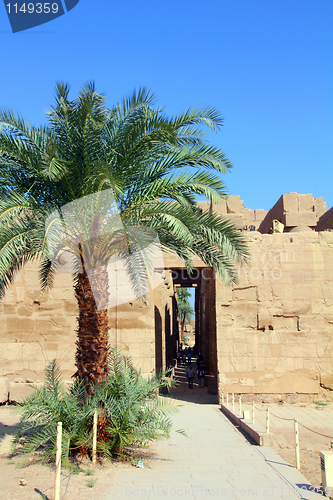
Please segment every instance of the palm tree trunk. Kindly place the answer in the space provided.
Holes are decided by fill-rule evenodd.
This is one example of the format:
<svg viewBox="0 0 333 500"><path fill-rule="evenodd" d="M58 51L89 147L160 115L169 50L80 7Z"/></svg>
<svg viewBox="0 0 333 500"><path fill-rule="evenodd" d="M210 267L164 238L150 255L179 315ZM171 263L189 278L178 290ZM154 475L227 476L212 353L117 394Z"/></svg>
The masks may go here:
<svg viewBox="0 0 333 500"><path fill-rule="evenodd" d="M77 347L75 362L77 370L74 376L84 382L87 394L92 394L92 385L100 383L107 378L108 370L108 329L109 331L107 306L108 300L108 275L105 267L100 267L89 271L89 276L83 265L83 272L79 273L75 293L78 303L79 308L78 327L77 332L78 338L76 343ZM97 299L99 308L97 306L96 299Z"/></svg>
<svg viewBox="0 0 333 500"><path fill-rule="evenodd" d="M181 322L181 341L183 342L184 333L185 327L185 315L182 315Z"/></svg>

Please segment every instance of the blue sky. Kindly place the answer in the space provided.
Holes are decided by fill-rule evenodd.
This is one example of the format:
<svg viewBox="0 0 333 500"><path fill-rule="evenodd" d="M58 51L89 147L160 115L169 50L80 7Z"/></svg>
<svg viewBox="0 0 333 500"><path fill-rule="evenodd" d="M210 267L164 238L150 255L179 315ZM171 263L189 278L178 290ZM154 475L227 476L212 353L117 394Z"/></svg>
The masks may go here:
<svg viewBox="0 0 333 500"><path fill-rule="evenodd" d="M0 5L1 74L0 85L0 107L10 107L37 125L45 122L44 110L52 104L55 80L70 82L73 98L81 85L90 80L95 80L98 90L106 93L109 107L117 103L123 95L140 86L146 86L156 93L158 105L163 105L167 114L176 114L190 107L208 105L216 107L226 119L223 128L216 134L209 134L208 139L228 154L234 166L232 172L223 177L230 194L239 194L248 208L271 208L282 193L295 191L324 197L329 209L332 205L333 109L333 0L177 0L135 0L116 2L108 0L80 0L77 6L63 16L47 24L20 33L12 34L4 5Z"/></svg>

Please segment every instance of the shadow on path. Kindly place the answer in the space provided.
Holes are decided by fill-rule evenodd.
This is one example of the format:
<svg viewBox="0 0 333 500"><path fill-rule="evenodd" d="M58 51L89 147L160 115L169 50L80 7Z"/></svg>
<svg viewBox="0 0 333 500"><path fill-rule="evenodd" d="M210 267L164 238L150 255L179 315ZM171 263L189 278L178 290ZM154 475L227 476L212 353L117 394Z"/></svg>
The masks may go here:
<svg viewBox="0 0 333 500"><path fill-rule="evenodd" d="M189 402L199 404L218 404L218 396L213 394L209 394L207 387L199 387L199 384L197 376L195 377L193 385L193 389L189 389L188 385L188 381L186 376L186 372L188 368L188 364L179 364L175 369L175 378L177 381L177 386L171 389L169 395L166 396L176 400ZM192 362L192 366L196 374L197 368L196 362Z"/></svg>

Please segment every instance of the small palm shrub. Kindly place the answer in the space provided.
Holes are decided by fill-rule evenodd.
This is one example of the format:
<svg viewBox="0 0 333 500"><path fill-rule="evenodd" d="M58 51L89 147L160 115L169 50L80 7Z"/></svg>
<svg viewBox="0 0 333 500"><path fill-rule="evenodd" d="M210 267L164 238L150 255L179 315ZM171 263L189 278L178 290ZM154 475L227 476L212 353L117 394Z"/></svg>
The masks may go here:
<svg viewBox="0 0 333 500"><path fill-rule="evenodd" d="M28 455L40 449L44 458L54 460L56 451L56 433L57 423L61 420L63 429L62 440L62 458L65 465L70 465L69 456L77 454L90 455L92 448L92 437L93 415L97 408L98 411L97 450L100 457L112 458L115 454L123 454L126 447L133 446L144 446L150 441L162 438L168 438L172 425L169 415L178 409L158 395L160 387L171 386L170 378L160 375L145 379L133 365L131 359L122 355L118 350L111 350L109 358L109 373L106 381L94 387L92 395L87 396L82 382L75 382L67 387L61 380L60 370L54 360L46 369L46 381L42 388L38 388L20 404L21 423L15 439L15 445L24 437L23 453Z"/></svg>

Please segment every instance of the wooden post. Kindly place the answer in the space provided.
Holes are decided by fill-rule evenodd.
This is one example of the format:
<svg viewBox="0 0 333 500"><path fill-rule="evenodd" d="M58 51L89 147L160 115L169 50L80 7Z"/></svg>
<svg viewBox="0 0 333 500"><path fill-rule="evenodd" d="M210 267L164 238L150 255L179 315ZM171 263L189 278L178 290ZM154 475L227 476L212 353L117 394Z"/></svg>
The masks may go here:
<svg viewBox="0 0 333 500"><path fill-rule="evenodd" d="M223 406L224 404L224 390L222 390L221 400L222 404Z"/></svg>
<svg viewBox="0 0 333 500"><path fill-rule="evenodd" d="M228 407L229 403L229 394L227 391L226 396L226 404Z"/></svg>
<svg viewBox="0 0 333 500"><path fill-rule="evenodd" d="M55 483L54 496L54 500L60 500L60 484L61 468L61 464L62 442L62 422L58 422L57 427L56 453L56 474Z"/></svg>
<svg viewBox="0 0 333 500"><path fill-rule="evenodd" d="M267 408L266 411L266 432L268 435L269 431L269 408Z"/></svg>
<svg viewBox="0 0 333 500"><path fill-rule="evenodd" d="M96 459L97 441L97 427L98 417L98 413L97 408L94 413L93 420L93 440L92 457L92 461L94 465L96 463Z"/></svg>
<svg viewBox="0 0 333 500"><path fill-rule="evenodd" d="M239 417L241 418L242 415L241 414L242 405L241 400L241 394L239 397Z"/></svg>
<svg viewBox="0 0 333 500"><path fill-rule="evenodd" d="M256 403L252 402L252 424L255 424L255 404Z"/></svg>
<svg viewBox="0 0 333 500"><path fill-rule="evenodd" d="M232 393L232 410L234 414L234 393Z"/></svg>
<svg viewBox="0 0 333 500"><path fill-rule="evenodd" d="M296 467L299 471L300 469L300 462L299 447L299 443L298 424L298 420L296 417L294 420L294 424L295 442L295 447L296 463Z"/></svg>

